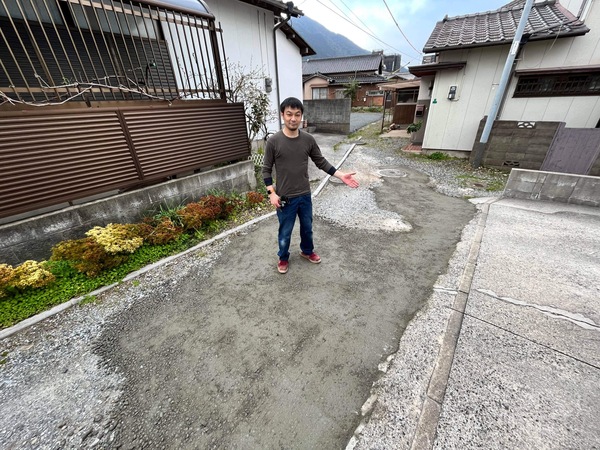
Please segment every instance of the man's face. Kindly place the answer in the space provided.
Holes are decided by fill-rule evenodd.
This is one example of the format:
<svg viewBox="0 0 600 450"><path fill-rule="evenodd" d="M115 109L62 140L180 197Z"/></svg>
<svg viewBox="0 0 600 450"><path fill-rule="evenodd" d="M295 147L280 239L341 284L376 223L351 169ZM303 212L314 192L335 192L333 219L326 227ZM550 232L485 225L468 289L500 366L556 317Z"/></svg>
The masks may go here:
<svg viewBox="0 0 600 450"><path fill-rule="evenodd" d="M282 114L282 118L284 122L286 128L293 131L298 129L302 121L302 113L300 109L294 109L287 106Z"/></svg>

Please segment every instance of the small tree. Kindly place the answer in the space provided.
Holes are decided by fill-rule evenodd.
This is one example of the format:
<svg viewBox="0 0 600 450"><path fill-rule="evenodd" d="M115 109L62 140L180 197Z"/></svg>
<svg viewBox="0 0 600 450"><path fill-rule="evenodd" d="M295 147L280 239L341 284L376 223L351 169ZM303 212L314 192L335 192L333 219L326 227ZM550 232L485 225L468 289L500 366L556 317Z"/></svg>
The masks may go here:
<svg viewBox="0 0 600 450"><path fill-rule="evenodd" d="M264 82L265 76L261 69L256 68L248 71L239 64L232 64L229 71L230 91L228 91L228 100L232 102L243 102L244 104L248 133L250 144L262 132L263 136L267 134L267 122L277 117L277 112L270 107L270 102L268 94L264 90Z"/></svg>
<svg viewBox="0 0 600 450"><path fill-rule="evenodd" d="M350 82L344 85L344 89L343 93L345 98L350 98L353 103L356 100L358 92L360 88L360 85L355 76Z"/></svg>

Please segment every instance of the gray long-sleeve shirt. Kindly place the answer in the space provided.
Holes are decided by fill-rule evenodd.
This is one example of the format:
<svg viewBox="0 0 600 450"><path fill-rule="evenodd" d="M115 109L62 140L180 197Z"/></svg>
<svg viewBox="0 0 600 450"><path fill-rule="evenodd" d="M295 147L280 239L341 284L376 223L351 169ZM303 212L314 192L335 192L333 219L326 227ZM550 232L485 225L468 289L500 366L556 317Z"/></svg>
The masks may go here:
<svg viewBox="0 0 600 450"><path fill-rule="evenodd" d="M275 168L276 182L276 191L279 196L295 197L311 193L308 172L308 158L312 160L318 168L332 175L336 172L336 168L326 160L313 136L300 130L297 138L289 138L281 131L270 137L267 142L262 173L266 186L273 184L273 168Z"/></svg>

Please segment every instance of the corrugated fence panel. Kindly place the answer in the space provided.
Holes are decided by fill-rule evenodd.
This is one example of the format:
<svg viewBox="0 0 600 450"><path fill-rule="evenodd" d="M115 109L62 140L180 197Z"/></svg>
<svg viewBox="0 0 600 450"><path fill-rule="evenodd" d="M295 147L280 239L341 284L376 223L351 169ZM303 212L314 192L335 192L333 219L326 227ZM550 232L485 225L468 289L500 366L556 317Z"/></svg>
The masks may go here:
<svg viewBox="0 0 600 450"><path fill-rule="evenodd" d="M122 129L115 111L93 112L86 111L84 117L79 113L21 115L12 117L0 117L0 163L3 173L1 178L0 215L5 216L104 192L135 183L139 178Z"/></svg>
<svg viewBox="0 0 600 450"><path fill-rule="evenodd" d="M143 106L122 108L66 109L58 111L45 108L33 111L8 112L0 110L0 165L2 172L0 179L0 217L6 217L121 189L129 189L172 176L226 162L247 159L250 154L247 137L243 104L209 103L200 101L165 107Z"/></svg>
<svg viewBox="0 0 600 450"><path fill-rule="evenodd" d="M152 179L163 177L168 174L183 172L209 166L223 162L250 157L243 104L224 104L208 105L204 107L190 107L127 111L123 111L129 132L145 178Z"/></svg>

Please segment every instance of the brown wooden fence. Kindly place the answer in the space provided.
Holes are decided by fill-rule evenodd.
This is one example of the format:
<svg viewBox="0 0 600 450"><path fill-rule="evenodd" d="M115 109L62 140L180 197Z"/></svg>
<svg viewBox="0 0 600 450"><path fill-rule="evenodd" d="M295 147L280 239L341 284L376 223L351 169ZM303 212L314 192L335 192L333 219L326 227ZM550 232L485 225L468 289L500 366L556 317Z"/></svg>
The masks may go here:
<svg viewBox="0 0 600 450"><path fill-rule="evenodd" d="M220 163L245 159L250 156L243 104L217 101L186 101L168 106L151 106L147 104L127 107L77 108L50 110L42 107L32 111L0 112L0 165L2 172L0 179L0 217L5 217L116 190L125 190L160 181L176 175L205 168Z"/></svg>
<svg viewBox="0 0 600 450"><path fill-rule="evenodd" d="M578 174L591 174L595 164L599 166L598 160L600 156L600 129L568 128L562 122L558 129L540 170L565 173Z"/></svg>

